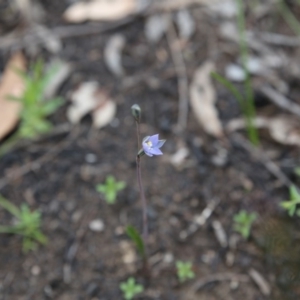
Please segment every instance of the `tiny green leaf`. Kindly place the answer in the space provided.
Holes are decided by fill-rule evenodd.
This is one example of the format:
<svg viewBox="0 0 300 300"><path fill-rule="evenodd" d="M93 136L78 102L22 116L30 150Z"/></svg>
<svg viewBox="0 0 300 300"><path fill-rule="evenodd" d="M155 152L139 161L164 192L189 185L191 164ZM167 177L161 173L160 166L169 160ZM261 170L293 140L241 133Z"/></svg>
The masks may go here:
<svg viewBox="0 0 300 300"><path fill-rule="evenodd" d="M28 205L23 203L20 208L19 208L1 196L0 197L0 205L9 212L16 217L17 221L13 226L0 226L0 233L4 233L17 234L23 236L23 251L26 252L30 250L35 250L37 246L37 242L43 244L47 244L47 239L45 235L41 231L41 216L40 212L36 211L31 211L28 206Z"/></svg>
<svg viewBox="0 0 300 300"><path fill-rule="evenodd" d="M281 207L287 211L290 217L293 217L296 211L297 205L300 204L300 194L295 186L291 185L289 189L290 199L291 200L286 201L282 201L280 204Z"/></svg>
<svg viewBox="0 0 300 300"><path fill-rule="evenodd" d="M144 289L142 285L135 283L135 279L133 277L129 277L131 278L128 278L127 282L124 282L120 284L120 288L123 293L124 299L128 300L132 300L135 296L136 295L142 292L143 292Z"/></svg>
<svg viewBox="0 0 300 300"><path fill-rule="evenodd" d="M176 261L176 263L177 275L181 283L189 279L193 279L195 276L195 274L192 269L192 263L190 262Z"/></svg>
<svg viewBox="0 0 300 300"><path fill-rule="evenodd" d="M130 225L126 227L126 232L127 234L130 238L135 244L138 251L141 257L145 258L145 246L143 240L141 236L138 232L133 226Z"/></svg>
<svg viewBox="0 0 300 300"><path fill-rule="evenodd" d="M109 175L109 177L108 175L104 184L99 184L95 187L98 192L103 194L105 198L105 201L109 204L114 204L116 201L117 196L118 192L126 187L126 183L122 181L118 182L117 182L113 176Z"/></svg>
<svg viewBox="0 0 300 300"><path fill-rule="evenodd" d="M250 235L251 229L253 223L257 218L257 217L256 213L248 213L244 210L241 210L239 213L235 214L233 218L234 222L234 230L238 232L246 239L248 239Z"/></svg>

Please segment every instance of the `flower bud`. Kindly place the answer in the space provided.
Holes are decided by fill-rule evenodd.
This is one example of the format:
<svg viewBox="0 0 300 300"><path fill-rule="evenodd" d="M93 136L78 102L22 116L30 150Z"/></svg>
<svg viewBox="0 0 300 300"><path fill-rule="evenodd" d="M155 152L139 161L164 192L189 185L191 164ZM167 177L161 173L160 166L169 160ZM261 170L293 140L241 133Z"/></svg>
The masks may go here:
<svg viewBox="0 0 300 300"><path fill-rule="evenodd" d="M140 123L141 115L141 109L139 105L138 104L135 104L131 107L131 111L133 116L136 121L136 122Z"/></svg>

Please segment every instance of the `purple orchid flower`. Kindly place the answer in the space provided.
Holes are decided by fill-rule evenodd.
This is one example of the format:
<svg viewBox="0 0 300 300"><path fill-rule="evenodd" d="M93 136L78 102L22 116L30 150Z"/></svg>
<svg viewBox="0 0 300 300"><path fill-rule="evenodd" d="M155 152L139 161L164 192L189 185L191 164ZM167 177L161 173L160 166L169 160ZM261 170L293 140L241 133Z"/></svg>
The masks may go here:
<svg viewBox="0 0 300 300"><path fill-rule="evenodd" d="M159 140L159 134L156 134L152 136L148 136L144 138L142 144L144 153L149 156L151 157L154 155L161 155L163 154L161 150L158 148L161 148L164 144L166 140Z"/></svg>

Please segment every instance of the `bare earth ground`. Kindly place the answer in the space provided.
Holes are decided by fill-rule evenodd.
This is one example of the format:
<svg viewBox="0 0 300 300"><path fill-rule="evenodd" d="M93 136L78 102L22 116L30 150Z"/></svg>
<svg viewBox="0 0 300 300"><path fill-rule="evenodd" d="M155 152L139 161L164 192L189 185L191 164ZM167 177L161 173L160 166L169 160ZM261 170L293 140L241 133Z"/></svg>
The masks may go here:
<svg viewBox="0 0 300 300"><path fill-rule="evenodd" d="M40 157L47 157L35 170L7 181L0 193L17 205L26 202L34 209L40 209L43 216L43 230L49 239L48 245L28 254L22 254L21 237L0 235L0 300L38 300L47 299L68 300L83 299L114 300L123 298L118 285L132 275L145 286L145 292L135 299L221 300L300 299L300 267L299 220L289 218L280 209L278 203L288 197L286 187L267 171L264 164L252 157L234 133L221 141L207 136L190 112L186 130L181 138L174 129L178 113L178 96L176 75L166 39L155 46L149 46L143 31L144 18L138 18L115 31L97 35L64 39L64 47L59 56L73 64L75 70L59 92L63 97L81 81L96 80L111 93L118 106L116 118L108 127L100 130L92 129L89 117L66 133L48 136L28 146L10 152L0 159L0 182L25 165L31 165ZM142 164L146 195L149 203L148 214L150 222L150 262L153 276L146 281L140 272L141 262L133 251L134 260L127 264L126 255L132 254L133 246L124 232L126 225L132 224L141 230L141 210L135 170L136 140L134 122L130 114L130 106L137 102L143 109L142 136L157 133L166 140L163 157L143 157ZM220 69L233 55L221 55L218 49L226 44L217 34L215 26L218 22L197 8L192 13L197 21L197 31L186 47L188 52L186 64L189 79L197 67L209 58L214 59ZM103 47L113 32L120 32L126 36L123 64L128 76L137 79L131 87L124 87L123 82L114 78L106 69L103 58ZM299 165L299 150L294 147L284 147L274 142L263 132L261 136L263 150L273 151L276 162L290 179L300 183L293 173L293 166ZM258 212L259 216L249 241L245 241L232 230L232 217L241 209ZM109 173L128 184L119 195L117 204L109 206L95 190L95 185L104 181ZM218 85L218 107L223 124L240 114L238 104L225 88ZM196 278L184 284L178 284L173 258L193 261ZM44 1L47 12L46 23L50 26L62 24L61 15L68 3ZM213 203L217 203L213 213L197 231L185 238L181 238L196 216ZM191 153L182 166L176 169L169 160L183 138ZM265 296L248 274L254 269L259 272L271 286L271 296ZM217 222L221 223L228 237L229 244L221 246L213 232ZM106 226L102 233L90 231L88 223L100 217ZM66 104L51 119L56 126L66 122ZM291 94L299 102L299 79L289 83ZM266 108L271 104L258 94L256 99L258 108ZM0 209L1 225L11 222L10 215ZM221 150L226 152L225 162L220 165L215 160ZM290 55L299 56L298 49L290 50ZM285 25L277 27L284 33L289 32ZM9 54L2 53L1 62L5 62ZM254 25L263 29L266 25L262 22ZM94 162L89 161L90 153L96 158ZM46 59L50 54L44 53Z"/></svg>

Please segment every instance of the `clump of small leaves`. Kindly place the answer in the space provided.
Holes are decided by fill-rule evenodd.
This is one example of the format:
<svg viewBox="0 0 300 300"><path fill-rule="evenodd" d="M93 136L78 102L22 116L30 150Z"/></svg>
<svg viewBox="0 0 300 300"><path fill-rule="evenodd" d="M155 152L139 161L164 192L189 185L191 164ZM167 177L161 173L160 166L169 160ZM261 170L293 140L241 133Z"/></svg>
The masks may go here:
<svg viewBox="0 0 300 300"><path fill-rule="evenodd" d="M104 195L105 199L108 204L114 204L116 201L117 196L118 192L122 190L126 187L126 183L123 181L116 181L116 179L112 176L108 176L104 184L99 184L96 186L96 190Z"/></svg>
<svg viewBox="0 0 300 300"><path fill-rule="evenodd" d="M46 99L45 94L46 89L50 81L57 71L58 71L59 65L55 65L47 70L45 70L43 62L39 59L31 68L28 74L19 70L15 70L24 81L25 85L25 89L23 95L20 97L16 97L8 95L7 98L12 101L16 101L21 103L22 108L20 112L20 125L17 131L9 138L5 142L1 147L0 152L0 156L6 153L21 139L30 139L35 138L42 134L49 132L52 128L52 124L46 118L56 111L63 103L63 99L58 97L56 98Z"/></svg>
<svg viewBox="0 0 300 300"><path fill-rule="evenodd" d="M256 213L248 213L244 210L241 210L239 213L235 214L233 218L234 222L234 230L238 232L246 239L248 239L250 235L251 229L253 223L257 218L257 217Z"/></svg>
<svg viewBox="0 0 300 300"><path fill-rule="evenodd" d="M280 203L281 207L285 209L292 218L293 215L294 217L295 211L297 215L300 216L300 209L297 209L297 205L300 204L300 194L295 186L290 186L289 192L290 194L290 200L286 201L283 201Z"/></svg>
<svg viewBox="0 0 300 300"><path fill-rule="evenodd" d="M46 244L47 240L46 236L41 232L41 216L40 212L36 211L31 212L27 204L22 204L20 209L19 208L1 196L0 197L0 206L1 206L10 213L16 218L15 224L11 226L0 225L0 233L17 234L23 236L23 251L27 252L30 250L35 250L37 246L37 243Z"/></svg>
<svg viewBox="0 0 300 300"><path fill-rule="evenodd" d="M193 279L195 276L195 274L192 269L192 263L190 262L176 261L177 276L178 276L180 282L184 282L189 279Z"/></svg>
<svg viewBox="0 0 300 300"><path fill-rule="evenodd" d="M126 282L122 282L120 285L120 289L121 289L123 293L124 299L129 300L133 299L136 295L144 291L144 289L142 285L136 283L134 278L132 277L130 277Z"/></svg>
<svg viewBox="0 0 300 300"><path fill-rule="evenodd" d="M45 91L50 81L57 71L58 66L54 66L48 70L45 69L43 62L39 60L32 66L30 71L28 74L24 72L17 70L16 71L23 79L25 83L25 90L21 98L12 97L8 97L12 100L18 101L22 104L21 119L20 127L18 131L18 137L23 138L33 138L41 134L49 132L52 127L52 125L46 118L57 110L61 106L63 102L61 98L45 99Z"/></svg>

